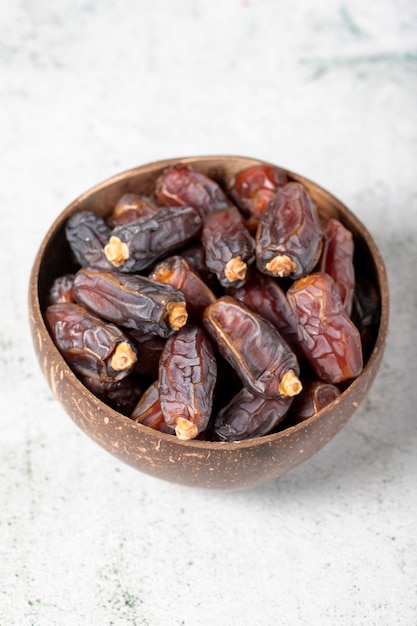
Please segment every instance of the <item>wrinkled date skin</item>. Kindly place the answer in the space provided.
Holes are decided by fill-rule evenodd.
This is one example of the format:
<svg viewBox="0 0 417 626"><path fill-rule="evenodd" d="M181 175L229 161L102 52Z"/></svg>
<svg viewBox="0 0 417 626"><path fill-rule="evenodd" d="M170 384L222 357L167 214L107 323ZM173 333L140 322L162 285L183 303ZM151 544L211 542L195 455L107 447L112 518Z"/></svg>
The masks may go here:
<svg viewBox="0 0 417 626"><path fill-rule="evenodd" d="M213 395L217 374L217 368L215 356L210 342L203 330L196 326L186 326L175 335L168 339L160 359L159 380L159 394L161 406L167 425L175 429L177 437L182 440L193 439L205 430L211 415Z"/></svg>
<svg viewBox="0 0 417 626"><path fill-rule="evenodd" d="M57 347L69 365L80 375L111 382L124 378L131 372L137 358L136 353L133 346L117 326L107 323L90 313L82 306L72 303L50 305L45 312L46 322L51 335Z"/></svg>
<svg viewBox="0 0 417 626"><path fill-rule="evenodd" d="M242 210L246 214L256 218L260 216L266 208L271 200L277 192L279 188L288 183L288 177L286 171L278 167L265 164L260 164L249 167L243 170L236 175L234 183L230 191L231 197Z"/></svg>
<svg viewBox="0 0 417 626"><path fill-rule="evenodd" d="M168 168L159 176L156 182L156 198L159 203L166 206L190 206L195 208L199 212L200 216L204 219L209 211L222 209L227 207L230 203L222 189L215 181L187 165L179 164Z"/></svg>
<svg viewBox="0 0 417 626"><path fill-rule="evenodd" d="M355 286L355 273L353 260L354 250L354 245L352 233L337 219L332 218L325 223L323 227L323 249L317 271L324 272L330 275L334 280L340 293L344 308L349 316L351 315L354 290Z"/></svg>
<svg viewBox="0 0 417 626"><path fill-rule="evenodd" d="M208 307L204 314L204 326L213 340L221 355L234 367L242 382L252 393L268 398L277 398L283 395L295 395L301 391L301 385L298 379L299 371L299 365L296 356L287 343L273 326L242 303L229 296L224 296Z"/></svg>
<svg viewBox="0 0 417 626"><path fill-rule="evenodd" d="M256 236L256 252L257 266L260 271L278 277L289 277L293 279L297 279L310 273L315 267L319 259L322 248L322 231L316 207L305 188L299 183L291 182L280 189L263 213L260 219Z"/></svg>
<svg viewBox="0 0 417 626"><path fill-rule="evenodd" d="M85 377L80 377L83 384L98 398L110 407L128 417L129 417L132 411L142 394L142 388L136 376L130 374L121 380L115 381L103 381L97 378Z"/></svg>
<svg viewBox="0 0 417 626"><path fill-rule="evenodd" d="M125 328L124 331L126 335L135 347L138 355L138 359L135 365L135 371L138 375L150 377L154 379L158 378L159 364L159 360L166 341L163 337L149 333L144 333L138 330Z"/></svg>
<svg viewBox="0 0 417 626"><path fill-rule="evenodd" d="M149 278L172 286L181 291L184 295L190 320L196 322L201 322L203 313L206 307L215 301L216 297L209 288L194 271L192 271L188 263L180 256L176 255L165 260L158 264L149 275Z"/></svg>
<svg viewBox="0 0 417 626"><path fill-rule="evenodd" d="M74 292L77 302L82 304L98 316L122 326L161 336L166 337L186 323L187 317L185 301L183 294L175 288L139 275L128 275L116 272L99 272L82 269L76 275L74 281Z"/></svg>
<svg viewBox="0 0 417 626"><path fill-rule="evenodd" d="M155 212L123 225L114 228L104 250L106 257L114 267L123 272L138 272L151 266L161 258L182 247L195 237L202 227L202 219L193 207L171 207L162 207Z"/></svg>
<svg viewBox="0 0 417 626"><path fill-rule="evenodd" d="M362 372L363 362L361 340L359 332L346 313L337 288L333 279L326 273L314 273L306 277L298 280L291 286L287 293L288 298L296 319L299 339L302 349L312 368L321 380L335 384L358 376Z"/></svg>
<svg viewBox="0 0 417 626"><path fill-rule="evenodd" d="M211 271L215 273L221 285L225 287L231 284L238 285L243 283L246 278L248 266L254 259L255 242L245 225L241 215L236 207L231 206L224 209L210 212L206 217L201 237L202 244L205 251L206 265Z"/></svg>
<svg viewBox="0 0 417 626"><path fill-rule="evenodd" d="M137 403L130 417L136 422L152 428L161 432L171 434L175 434L175 430L167 425L161 407L159 396L159 386L158 381L155 381L144 393Z"/></svg>
<svg viewBox="0 0 417 626"><path fill-rule="evenodd" d="M258 271L254 270L242 286L235 288L229 288L226 293L247 305L254 311L266 319L271 322L294 350L298 343L295 319L285 293L278 283L277 280Z"/></svg>
<svg viewBox="0 0 417 626"><path fill-rule="evenodd" d="M303 389L299 395L295 398L291 408L291 412L289 418L291 426L295 425L312 417L319 411L323 409L340 396L341 392L337 385L316 380L303 385Z"/></svg>
<svg viewBox="0 0 417 626"><path fill-rule="evenodd" d="M66 274L55 279L49 291L47 301L48 305L54 304L75 302L73 291L74 274Z"/></svg>
<svg viewBox="0 0 417 626"><path fill-rule="evenodd" d="M275 399L268 399L253 394L244 387L231 401L227 406L220 410L214 419L212 434L213 440L226 441L238 441L263 436L273 431L284 419L294 398L288 396Z"/></svg>
<svg viewBox="0 0 417 626"><path fill-rule="evenodd" d="M74 256L81 267L93 267L98 269L107 270L112 268L104 253L103 247L107 244L111 233L111 230L104 219L90 211L82 211L71 216L67 222L65 231L67 240Z"/></svg>
<svg viewBox="0 0 417 626"><path fill-rule="evenodd" d="M109 224L113 229L116 225L120 225L132 222L141 217L152 214L158 209L158 206L153 202L151 198L137 194L129 193L122 196L116 204L109 219Z"/></svg>

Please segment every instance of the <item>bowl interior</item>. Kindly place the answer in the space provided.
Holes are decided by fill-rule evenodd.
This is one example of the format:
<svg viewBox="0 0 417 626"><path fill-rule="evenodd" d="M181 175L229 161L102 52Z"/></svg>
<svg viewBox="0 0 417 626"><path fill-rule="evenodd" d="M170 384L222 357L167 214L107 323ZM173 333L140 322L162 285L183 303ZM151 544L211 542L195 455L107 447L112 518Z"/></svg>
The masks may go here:
<svg viewBox="0 0 417 626"><path fill-rule="evenodd" d="M368 231L355 215L324 189L294 172L288 172L290 179L303 182L317 204L321 218L337 217L352 232L355 244L355 267L357 272L376 287L380 302L380 315L378 327L366 354L366 362L363 373L330 405L305 422L277 433L256 439L233 443L209 442L194 440L184 442L136 423L113 410L92 395L81 383L66 364L52 342L43 319L48 291L55 278L73 270L71 253L65 237L65 223L73 213L84 210L91 210L102 216L108 216L116 202L123 194L133 192L151 195L156 179L164 168L180 160L187 163L214 179L227 189L238 171L260 161L243 157L215 156L172 159L150 164L130 170L101 183L78 198L61 213L47 233L35 260L30 281L29 294L30 321L35 348L42 368L55 395L75 422L98 443L122 460L141 470L164 479L185 484L219 488L243 488L258 484L282 474L311 456L339 431L363 399L379 367L384 347L388 321L388 285L384 263L377 247Z"/></svg>

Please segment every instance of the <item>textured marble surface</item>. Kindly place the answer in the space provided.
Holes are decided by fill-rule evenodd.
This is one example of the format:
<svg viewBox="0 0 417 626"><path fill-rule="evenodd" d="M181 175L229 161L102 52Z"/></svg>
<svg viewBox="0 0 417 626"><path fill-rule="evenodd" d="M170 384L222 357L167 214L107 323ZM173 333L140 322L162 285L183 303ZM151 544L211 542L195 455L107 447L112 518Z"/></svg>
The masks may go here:
<svg viewBox="0 0 417 626"><path fill-rule="evenodd" d="M124 0L63 0L59 2L2 2L0 13L0 221L3 244L0 248L2 305L0 333L1 426L0 433L0 626L204 625L406 625L417 623L416 477L417 473L416 383L417 349L415 269L417 261L417 4L411 0L370 2L310 0L210 0ZM35 360L27 323L26 290L32 261L45 232L59 212L82 191L113 174L148 161L175 156L212 153L239 154L271 160L318 182L343 200L370 229L386 260L391 290L390 333L383 365L366 401L340 434L312 459L280 479L256 489L232 494L182 488L141 474L115 460L78 430L53 398Z"/></svg>

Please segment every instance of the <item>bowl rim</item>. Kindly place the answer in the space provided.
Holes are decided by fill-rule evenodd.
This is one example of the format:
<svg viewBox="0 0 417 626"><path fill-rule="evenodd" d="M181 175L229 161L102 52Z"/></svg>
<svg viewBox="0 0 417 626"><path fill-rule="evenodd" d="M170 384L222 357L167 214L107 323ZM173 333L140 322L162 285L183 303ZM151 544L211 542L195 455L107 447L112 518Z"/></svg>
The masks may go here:
<svg viewBox="0 0 417 626"><path fill-rule="evenodd" d="M28 296L30 315L34 315L34 326L40 323L44 333L44 338L48 343L48 351L52 353L60 368L61 376L69 376L74 387L79 389L82 395L91 394L104 411L112 414L112 418L125 424L129 423L135 429L157 440L173 442L187 450L194 449L201 450L229 450L257 447L284 439L320 419L334 409L346 395L350 393L359 385L362 378L367 371L373 369L375 361L381 358L381 354L384 350L389 318L389 292L388 277L385 263L373 237L365 226L351 210L329 191L310 179L284 167L262 159L237 155L197 155L185 157L179 157L157 160L125 170L109 177L94 185L71 201L56 217L45 234L35 256L30 275ZM277 432L243 440L228 442L193 439L182 441L170 434L161 432L136 422L107 405L88 390L68 365L51 338L42 313L39 297L39 273L45 251L51 237L72 213L88 198L107 187L144 172L164 168L179 162L191 164L197 161L217 162L222 161L238 160L275 166L285 170L291 179L297 180L315 188L318 193L325 195L342 208L344 212L357 227L370 252L375 265L380 299L380 315L379 326L373 349L360 375L350 383L335 400L306 420ZM354 406L358 409L359 403L354 402Z"/></svg>

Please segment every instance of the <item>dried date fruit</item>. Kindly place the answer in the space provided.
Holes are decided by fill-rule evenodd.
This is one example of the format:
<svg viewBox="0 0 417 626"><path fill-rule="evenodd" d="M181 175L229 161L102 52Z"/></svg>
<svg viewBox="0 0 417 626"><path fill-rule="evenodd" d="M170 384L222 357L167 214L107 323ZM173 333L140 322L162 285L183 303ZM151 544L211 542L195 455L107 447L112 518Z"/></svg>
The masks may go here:
<svg viewBox="0 0 417 626"><path fill-rule="evenodd" d="M158 381L156 381L151 385L149 386L137 403L130 417L136 422L152 428L156 430L170 434L175 434L175 430L167 425L161 407L159 396L159 388Z"/></svg>
<svg viewBox="0 0 417 626"><path fill-rule="evenodd" d="M77 302L82 304L98 316L122 326L165 337L182 327L187 322L187 314L185 300L183 294L175 288L139 275L92 271L83 269L76 274L74 281L74 292Z"/></svg>
<svg viewBox="0 0 417 626"><path fill-rule="evenodd" d="M256 236L256 254L257 266L260 271L278 277L288 277L296 279L306 275L314 269L320 257L322 246L322 232L319 218L316 207L306 189L299 183L291 182L280 189L261 216Z"/></svg>
<svg viewBox="0 0 417 626"><path fill-rule="evenodd" d="M154 379L158 378L159 364L159 360L165 344L165 339L157 335L149 333L144 333L134 329L124 329L126 336L131 340L135 347L138 355L138 359L135 365L135 371L138 375L150 377Z"/></svg>
<svg viewBox="0 0 417 626"><path fill-rule="evenodd" d="M186 302L187 310L190 320L196 322L201 321L204 310L207 306L215 301L216 297L209 288L196 273L191 270L188 264L182 257L177 255L166 259L157 265L149 275L149 278L172 286L183 292Z"/></svg>
<svg viewBox="0 0 417 626"><path fill-rule="evenodd" d="M74 274L66 274L56 278L53 283L50 289L48 294L47 301L48 305L53 304L74 302L75 300L73 292L73 288Z"/></svg>
<svg viewBox="0 0 417 626"><path fill-rule="evenodd" d="M361 340L359 332L346 313L337 288L333 280L327 273L314 273L298 280L288 289L287 296L296 318L299 342L310 365L318 377L323 381L335 384L358 376L362 372L363 362Z"/></svg>
<svg viewBox="0 0 417 626"><path fill-rule="evenodd" d="M293 426L312 417L318 412L327 406L341 394L340 390L336 385L321 381L315 380L303 385L303 389L299 395L295 398L291 408L288 425Z"/></svg>
<svg viewBox="0 0 417 626"><path fill-rule="evenodd" d="M239 172L236 176L230 192L231 197L242 210L247 214L256 218L259 218L277 192L279 188L288 183L288 176L285 170L275 166L264 164L259 164L249 167Z"/></svg>
<svg viewBox="0 0 417 626"><path fill-rule="evenodd" d="M55 344L68 364L80 375L100 379L104 381L115 381L126 377L131 371L137 359L134 347L118 327L104 321L88 312L84 307L73 303L51 305L46 309L45 318L49 330Z"/></svg>
<svg viewBox="0 0 417 626"><path fill-rule="evenodd" d="M217 277L222 286L242 284L246 278L248 266L254 259L255 243L244 223L241 215L236 207L231 206L224 209L212 211L206 217L201 236L201 241L205 251L206 265Z"/></svg>
<svg viewBox="0 0 417 626"><path fill-rule="evenodd" d="M94 395L110 407L128 417L131 413L142 394L142 390L138 378L131 374L122 379L117 381L103 381L99 379L90 377L80 377L83 383Z"/></svg>
<svg viewBox="0 0 417 626"><path fill-rule="evenodd" d="M277 280L258 271L254 270L244 284L236 288L232 287L227 289L227 294L244 303L257 313L272 323L275 327L295 351L298 343L295 319L285 293L278 283Z"/></svg>
<svg viewBox="0 0 417 626"><path fill-rule="evenodd" d="M204 248L200 245L193 245L195 246L188 247L181 251L182 258L187 262L192 270L198 274L211 290L215 293L219 290L219 284L216 275L208 269L205 259L205 253Z"/></svg>
<svg viewBox="0 0 417 626"><path fill-rule="evenodd" d="M116 204L109 219L109 223L112 229L117 225L125 224L133 221L139 218L154 213L159 207L148 197L133 193L123 194Z"/></svg>
<svg viewBox="0 0 417 626"><path fill-rule="evenodd" d="M360 332L364 356L364 358L368 359L373 349L379 326L381 306L380 297L377 289L373 283L363 274L358 274L356 281L353 299L351 319Z"/></svg>
<svg viewBox="0 0 417 626"><path fill-rule="evenodd" d="M340 293L344 308L349 316L351 316L353 296L355 284L355 273L353 260L354 250L354 245L352 233L339 220L332 218L327 221L323 226L323 248L317 271L328 273L333 278Z"/></svg>
<svg viewBox="0 0 417 626"><path fill-rule="evenodd" d="M285 417L291 405L293 398L289 396L283 396L276 399L267 399L252 393L244 387L231 401L227 406L220 410L214 418L211 433L213 439L226 442L244 440L265 435L275 430Z"/></svg>
<svg viewBox="0 0 417 626"><path fill-rule="evenodd" d="M164 170L158 178L156 182L156 198L159 203L166 206L190 206L196 208L203 220L209 211L226 208L230 203L221 187L215 181L198 171L187 165L179 163Z"/></svg>
<svg viewBox="0 0 417 626"><path fill-rule="evenodd" d="M182 440L192 439L196 437L206 429L211 415L214 387L216 382L217 372L216 360L211 343L202 329L191 325L183 328L175 335L168 339L160 359L159 380L159 394L161 406L167 425L174 429L178 438Z"/></svg>
<svg viewBox="0 0 417 626"><path fill-rule="evenodd" d="M182 247L195 237L202 227L202 219L194 208L185 206L177 207L162 207L152 214L139 218L132 222L115 227L104 248L104 254L113 267L123 272L138 272L151 266L157 261Z"/></svg>
<svg viewBox="0 0 417 626"><path fill-rule="evenodd" d="M103 248L107 243L111 234L111 230L103 218L90 211L82 211L71 216L66 223L65 235L74 256L81 267L93 267L98 269L107 270L111 269L111 265L105 256Z"/></svg>
<svg viewBox="0 0 417 626"><path fill-rule="evenodd" d="M289 346L272 324L235 299L228 296L223 296L205 310L203 321L205 328L223 357L234 367L242 382L252 393L268 398L276 398L282 396L292 396L298 394L302 388L298 377L299 373L299 366L296 356Z"/></svg>

